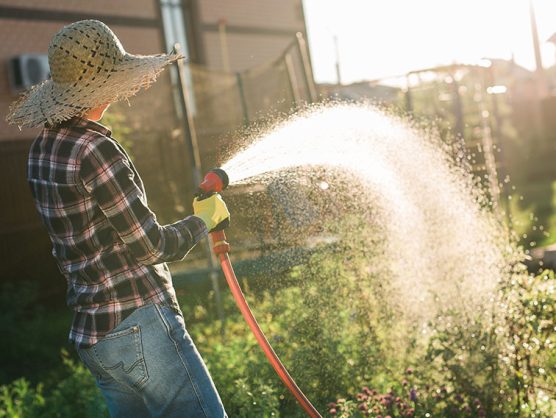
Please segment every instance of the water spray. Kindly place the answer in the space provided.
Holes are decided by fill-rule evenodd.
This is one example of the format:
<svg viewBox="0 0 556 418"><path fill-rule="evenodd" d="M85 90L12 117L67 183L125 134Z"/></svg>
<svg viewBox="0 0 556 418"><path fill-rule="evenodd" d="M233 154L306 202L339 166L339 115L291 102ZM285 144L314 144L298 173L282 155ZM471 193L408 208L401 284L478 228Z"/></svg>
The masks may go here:
<svg viewBox="0 0 556 418"><path fill-rule="evenodd" d="M226 239L224 229L230 224L227 218L210 231L210 233L213 244L213 251L218 257L224 274L233 296L243 316L272 366L276 372L307 414L313 418L322 417L319 413L303 393L288 372L271 346L256 320L243 294L234 272L229 256L230 246ZM219 168L216 168L209 171L200 185L196 196L200 199L206 198L215 193L220 192L225 189L229 184L229 178L225 171Z"/></svg>

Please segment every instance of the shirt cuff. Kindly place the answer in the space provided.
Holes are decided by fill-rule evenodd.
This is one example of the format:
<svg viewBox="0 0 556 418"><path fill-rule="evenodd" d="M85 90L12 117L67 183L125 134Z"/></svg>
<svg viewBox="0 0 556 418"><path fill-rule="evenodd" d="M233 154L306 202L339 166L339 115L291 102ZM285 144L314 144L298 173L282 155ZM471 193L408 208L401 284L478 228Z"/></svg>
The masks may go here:
<svg viewBox="0 0 556 418"><path fill-rule="evenodd" d="M181 233L183 239L190 242L190 246L194 245L204 238L208 233L207 227L203 220L197 216L191 215L182 220L179 224L179 229Z"/></svg>

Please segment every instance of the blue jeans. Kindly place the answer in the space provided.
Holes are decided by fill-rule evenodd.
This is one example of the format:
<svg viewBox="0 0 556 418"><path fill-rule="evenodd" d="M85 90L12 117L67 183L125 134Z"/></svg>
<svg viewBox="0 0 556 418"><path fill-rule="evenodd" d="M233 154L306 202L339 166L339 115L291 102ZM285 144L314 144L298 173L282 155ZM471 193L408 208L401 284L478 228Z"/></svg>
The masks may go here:
<svg viewBox="0 0 556 418"><path fill-rule="evenodd" d="M214 418L226 417L223 405L206 367L186 329L182 315L165 306L150 304L136 310L112 331L91 347L77 350L80 357L96 379L97 385L104 395L111 417L131 417L135 418L152 417L178 418L190 417L194 418L201 417Z"/></svg>

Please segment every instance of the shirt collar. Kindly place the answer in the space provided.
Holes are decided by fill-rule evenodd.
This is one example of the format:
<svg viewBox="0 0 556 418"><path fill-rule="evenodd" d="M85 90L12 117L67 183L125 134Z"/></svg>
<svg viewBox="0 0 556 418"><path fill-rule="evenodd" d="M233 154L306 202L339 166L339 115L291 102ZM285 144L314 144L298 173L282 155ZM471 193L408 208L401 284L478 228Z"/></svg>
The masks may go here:
<svg viewBox="0 0 556 418"><path fill-rule="evenodd" d="M92 121L82 117L75 117L61 123L64 127L78 127L97 132L103 135L110 137L112 133L110 129L101 124L97 122Z"/></svg>

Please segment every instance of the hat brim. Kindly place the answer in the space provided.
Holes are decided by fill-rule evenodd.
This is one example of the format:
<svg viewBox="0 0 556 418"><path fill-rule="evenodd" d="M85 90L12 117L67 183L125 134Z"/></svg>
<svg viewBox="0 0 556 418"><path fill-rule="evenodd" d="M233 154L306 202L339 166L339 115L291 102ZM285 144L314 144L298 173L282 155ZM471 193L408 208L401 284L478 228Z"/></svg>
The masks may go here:
<svg viewBox="0 0 556 418"><path fill-rule="evenodd" d="M46 123L54 125L76 116L81 116L90 109L108 103L112 103L132 96L142 89L150 86L167 64L171 63L183 57L177 54L141 55L125 54L111 70L103 69L88 79L73 83L58 83L52 80L45 81L33 87L12 105L6 119L8 123L15 124L21 127L37 127Z"/></svg>

